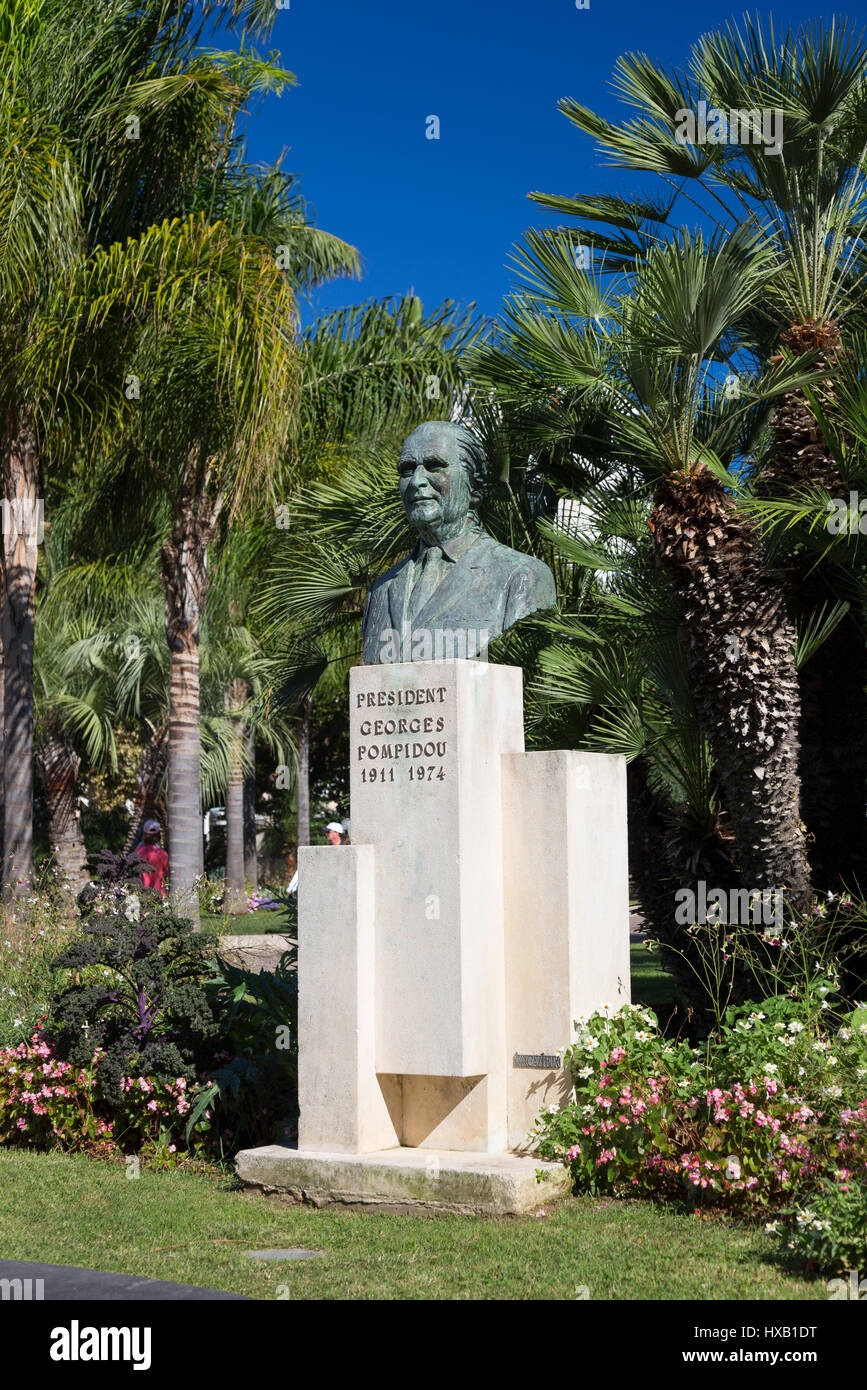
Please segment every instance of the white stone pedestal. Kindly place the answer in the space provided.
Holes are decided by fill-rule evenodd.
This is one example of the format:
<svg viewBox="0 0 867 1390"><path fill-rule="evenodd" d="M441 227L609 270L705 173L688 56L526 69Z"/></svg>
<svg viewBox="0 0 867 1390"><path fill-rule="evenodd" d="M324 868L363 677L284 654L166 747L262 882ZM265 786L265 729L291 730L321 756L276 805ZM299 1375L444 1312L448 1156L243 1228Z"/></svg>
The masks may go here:
<svg viewBox="0 0 867 1390"><path fill-rule="evenodd" d="M276 1147L240 1153L236 1168L244 1181L301 1195L354 1192L359 1200L471 1210L524 1210L564 1184L553 1172L548 1189L534 1185L539 1161L528 1155L528 1132L542 1107L568 1099L569 1085L557 1053L571 1043L573 1020L606 1002L616 1007L630 999L625 766L623 758L576 752L524 753L521 670L461 660L356 667L350 673L350 726L352 846L301 849L299 864L299 1149Z"/></svg>

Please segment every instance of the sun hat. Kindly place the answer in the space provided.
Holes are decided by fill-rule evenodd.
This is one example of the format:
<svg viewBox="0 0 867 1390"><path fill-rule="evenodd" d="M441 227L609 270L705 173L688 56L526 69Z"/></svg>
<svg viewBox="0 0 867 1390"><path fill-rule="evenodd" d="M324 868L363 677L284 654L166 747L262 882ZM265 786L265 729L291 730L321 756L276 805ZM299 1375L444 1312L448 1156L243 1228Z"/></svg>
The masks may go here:
<svg viewBox="0 0 867 1390"><path fill-rule="evenodd" d="M344 830L343 824L333 821L326 826L326 832L335 831L343 836Z"/></svg>

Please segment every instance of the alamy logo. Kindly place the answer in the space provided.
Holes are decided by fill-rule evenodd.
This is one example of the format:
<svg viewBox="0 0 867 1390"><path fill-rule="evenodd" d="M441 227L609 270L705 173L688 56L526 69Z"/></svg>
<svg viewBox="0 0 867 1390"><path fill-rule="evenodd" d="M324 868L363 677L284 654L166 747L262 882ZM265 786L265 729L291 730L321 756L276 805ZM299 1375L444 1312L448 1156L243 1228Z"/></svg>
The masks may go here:
<svg viewBox="0 0 867 1390"><path fill-rule="evenodd" d="M827 508L829 515L825 525L829 534L838 535L844 533L851 535L863 534L867 536L867 499L860 499L857 491L850 491L848 502L840 497L828 501Z"/></svg>
<svg viewBox="0 0 867 1390"><path fill-rule="evenodd" d="M783 110L779 108L769 109L725 109L709 106L706 101L699 101L697 111L685 108L678 109L675 114L674 138L680 145L762 145L765 154L778 156L782 153L783 139Z"/></svg>
<svg viewBox="0 0 867 1390"><path fill-rule="evenodd" d="M779 889L733 889L729 891L715 888L708 890L705 881L698 881L696 893L690 888L677 889L676 894L675 923L682 925L707 922L711 924L754 925L775 926L779 932L783 926L783 895Z"/></svg>
<svg viewBox="0 0 867 1390"><path fill-rule="evenodd" d="M479 658L485 660L491 633L486 629L464 628L417 628L410 630L407 624L402 633L397 629L384 629L380 634L380 652L379 659L381 663Z"/></svg>
<svg viewBox="0 0 867 1390"><path fill-rule="evenodd" d="M8 548L19 539L38 544L42 544L44 533L44 499L11 499L3 498L2 503L2 527Z"/></svg>
<svg viewBox="0 0 867 1390"><path fill-rule="evenodd" d="M151 1364L151 1329L147 1327L81 1327L78 1320L73 1319L68 1327L54 1327L51 1332L50 1358L54 1361L120 1361L133 1362L133 1370L148 1370Z"/></svg>
<svg viewBox="0 0 867 1390"><path fill-rule="evenodd" d="M39 1301L44 1300L44 1280L28 1278L1 1278L0 1283L0 1301Z"/></svg>
<svg viewBox="0 0 867 1390"><path fill-rule="evenodd" d="M831 1301L849 1300L854 1301L862 1301L867 1300L867 1278L859 1278L859 1272L855 1270L848 1270L848 1281L841 1278L831 1279L826 1285Z"/></svg>

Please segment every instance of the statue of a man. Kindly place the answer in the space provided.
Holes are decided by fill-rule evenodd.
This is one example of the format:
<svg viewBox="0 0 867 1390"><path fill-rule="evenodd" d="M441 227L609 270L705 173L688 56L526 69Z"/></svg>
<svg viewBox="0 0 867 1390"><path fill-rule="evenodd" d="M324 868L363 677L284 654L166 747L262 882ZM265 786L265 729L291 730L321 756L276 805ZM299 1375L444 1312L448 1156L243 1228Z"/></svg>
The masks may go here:
<svg viewBox="0 0 867 1390"><path fill-rule="evenodd" d="M412 553L375 580L367 596L362 627L363 659L366 664L480 656L490 640L527 615L556 605L555 583L550 568L534 557L497 543L481 526L476 513L486 479L487 460L481 443L466 426L444 421L423 422L404 442L398 464L399 486L407 518L419 536Z"/></svg>

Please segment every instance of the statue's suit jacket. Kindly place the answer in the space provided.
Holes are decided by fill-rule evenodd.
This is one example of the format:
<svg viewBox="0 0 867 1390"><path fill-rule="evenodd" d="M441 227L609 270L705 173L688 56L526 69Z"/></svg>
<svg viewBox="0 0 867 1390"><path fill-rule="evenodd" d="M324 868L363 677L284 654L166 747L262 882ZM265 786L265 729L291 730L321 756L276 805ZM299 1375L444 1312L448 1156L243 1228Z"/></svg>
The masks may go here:
<svg viewBox="0 0 867 1390"><path fill-rule="evenodd" d="M487 642L530 613L555 606L556 592L553 576L548 566L533 557L500 544L483 530L457 539L452 556L447 545L442 578L421 611L412 614L407 591L415 570L420 546L377 579L367 595L362 626L364 664L413 659L408 634L419 631L437 634L443 630L487 634L467 655L475 655ZM400 635L400 656L388 640L389 634Z"/></svg>

